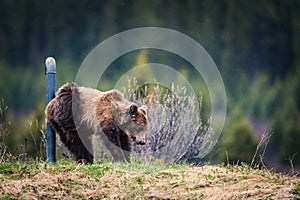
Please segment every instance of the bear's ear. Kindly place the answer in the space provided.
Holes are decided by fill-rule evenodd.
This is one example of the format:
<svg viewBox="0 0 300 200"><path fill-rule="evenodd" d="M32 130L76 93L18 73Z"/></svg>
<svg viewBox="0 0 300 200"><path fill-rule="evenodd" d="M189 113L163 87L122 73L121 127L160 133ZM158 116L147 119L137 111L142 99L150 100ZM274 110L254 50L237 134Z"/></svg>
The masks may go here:
<svg viewBox="0 0 300 200"><path fill-rule="evenodd" d="M144 105L140 107L139 110L145 115L147 115L147 109L148 109L146 105Z"/></svg>
<svg viewBox="0 0 300 200"><path fill-rule="evenodd" d="M138 111L138 109L137 105L133 104L131 104L130 107L130 113L131 115L135 115Z"/></svg>

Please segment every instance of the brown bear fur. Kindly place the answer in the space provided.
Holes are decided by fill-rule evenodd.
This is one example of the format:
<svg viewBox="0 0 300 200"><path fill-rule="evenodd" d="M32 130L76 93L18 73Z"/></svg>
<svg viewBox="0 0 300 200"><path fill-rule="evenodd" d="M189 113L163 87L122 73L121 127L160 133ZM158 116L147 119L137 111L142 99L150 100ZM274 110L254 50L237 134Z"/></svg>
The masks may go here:
<svg viewBox="0 0 300 200"><path fill-rule="evenodd" d="M133 103L128 101L116 90L112 90L105 92L90 88L83 87L79 87L74 84L67 83L60 88L56 93L55 98L50 101L46 108L46 120L50 123L57 134L63 147L68 152L62 152L67 156L77 161L84 161L92 164L94 158L93 135L100 136L105 142L105 146L111 153L112 157L116 160L128 160L128 156L131 149L131 141L136 142L138 144L144 144L144 135L146 131L148 121L147 120L146 111L143 106L139 108ZM120 157L120 151L124 152Z"/></svg>

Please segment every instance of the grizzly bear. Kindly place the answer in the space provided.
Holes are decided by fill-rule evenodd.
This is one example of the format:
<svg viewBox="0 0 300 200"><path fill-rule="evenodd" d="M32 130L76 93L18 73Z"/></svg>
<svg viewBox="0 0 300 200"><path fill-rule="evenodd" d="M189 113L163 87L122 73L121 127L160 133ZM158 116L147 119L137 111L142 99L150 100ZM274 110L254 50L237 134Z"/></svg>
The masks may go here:
<svg viewBox="0 0 300 200"><path fill-rule="evenodd" d="M93 140L94 136L100 137L114 160L128 160L132 144L134 142L139 145L145 144L145 135L148 123L146 111L146 107L144 106L138 108L136 104L128 101L122 96L120 92L116 90L112 90L105 92L90 88L77 86L76 84L71 84L67 83L60 88L56 93L55 97L49 103L46 108L46 119L51 125L58 136L58 143L63 150L63 154L68 157L79 162L93 163L94 159L94 150Z"/></svg>

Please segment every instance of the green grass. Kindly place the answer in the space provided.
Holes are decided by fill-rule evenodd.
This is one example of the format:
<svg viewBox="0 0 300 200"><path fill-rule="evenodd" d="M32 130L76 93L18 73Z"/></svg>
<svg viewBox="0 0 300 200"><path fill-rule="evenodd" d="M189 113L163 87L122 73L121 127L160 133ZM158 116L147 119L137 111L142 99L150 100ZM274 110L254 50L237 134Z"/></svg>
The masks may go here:
<svg viewBox="0 0 300 200"><path fill-rule="evenodd" d="M62 160L56 163L50 163L34 161L22 162L4 162L0 163L0 174L4 176L10 176L11 178L19 176L22 174L28 175L36 173L38 171L45 170L49 172L56 173L70 171L78 171L96 177L103 175L107 172L114 170L121 174L127 172L141 172L146 174L150 174L156 172L164 170L171 169L183 170L189 167L187 164L166 165L164 162L158 160L141 163L132 159L130 163L118 162L107 162L103 163L101 162L97 162L93 164L79 164L70 160Z"/></svg>
<svg viewBox="0 0 300 200"><path fill-rule="evenodd" d="M300 195L300 181L293 187L292 192L292 193L296 195Z"/></svg>

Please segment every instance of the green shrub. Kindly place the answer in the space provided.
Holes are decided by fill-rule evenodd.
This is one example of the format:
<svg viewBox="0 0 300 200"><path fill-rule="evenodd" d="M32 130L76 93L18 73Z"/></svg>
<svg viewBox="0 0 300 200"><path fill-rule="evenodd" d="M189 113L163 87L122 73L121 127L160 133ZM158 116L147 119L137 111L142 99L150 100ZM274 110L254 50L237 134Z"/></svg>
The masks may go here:
<svg viewBox="0 0 300 200"><path fill-rule="evenodd" d="M239 161L241 162L245 162L250 163L256 150L257 142L254 136L253 131L248 120L247 119L242 117L237 119L229 124L228 126L231 126L225 131L223 138L222 136L220 147L221 145L221 151L218 158L220 162L226 162L228 161L230 163Z"/></svg>
<svg viewBox="0 0 300 200"><path fill-rule="evenodd" d="M296 119L295 120L289 123L289 127L285 134L283 136L282 145L282 149L280 157L282 162L289 164L290 160L293 164L298 165L300 164L299 146L300 148L300 126Z"/></svg>

